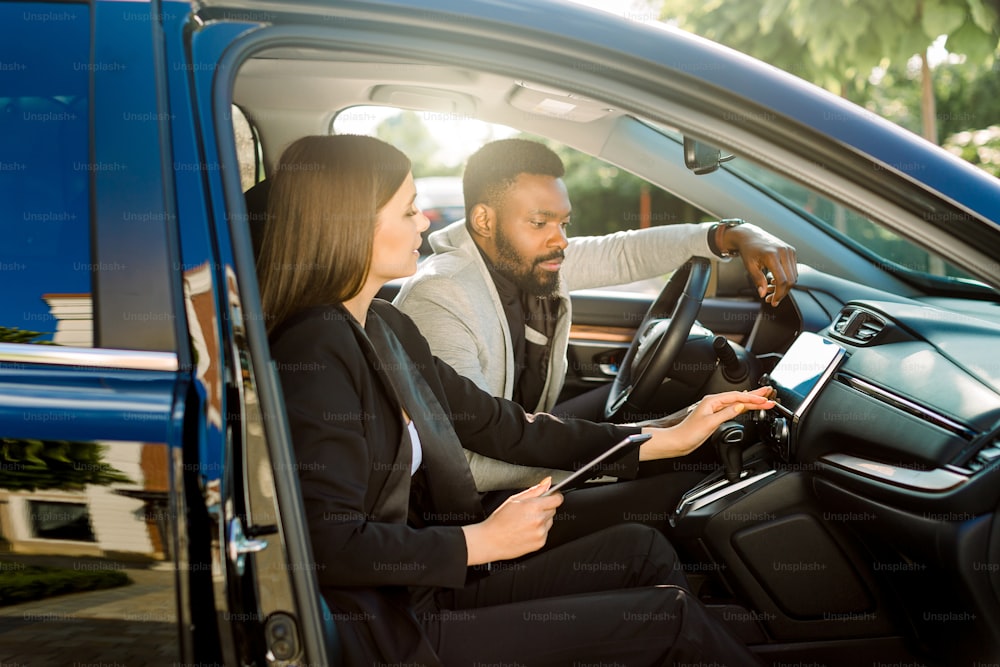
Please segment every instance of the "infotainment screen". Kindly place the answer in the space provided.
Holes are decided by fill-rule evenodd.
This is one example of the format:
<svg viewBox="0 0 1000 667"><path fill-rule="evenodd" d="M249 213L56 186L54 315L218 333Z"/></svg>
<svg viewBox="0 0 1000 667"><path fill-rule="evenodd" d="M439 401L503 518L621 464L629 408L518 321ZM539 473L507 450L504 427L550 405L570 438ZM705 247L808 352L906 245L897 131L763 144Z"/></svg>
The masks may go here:
<svg viewBox="0 0 1000 667"><path fill-rule="evenodd" d="M796 419L801 416L820 388L833 372L846 352L842 347L818 335L808 332L802 332L770 374L770 383L776 390L779 404L783 410Z"/></svg>

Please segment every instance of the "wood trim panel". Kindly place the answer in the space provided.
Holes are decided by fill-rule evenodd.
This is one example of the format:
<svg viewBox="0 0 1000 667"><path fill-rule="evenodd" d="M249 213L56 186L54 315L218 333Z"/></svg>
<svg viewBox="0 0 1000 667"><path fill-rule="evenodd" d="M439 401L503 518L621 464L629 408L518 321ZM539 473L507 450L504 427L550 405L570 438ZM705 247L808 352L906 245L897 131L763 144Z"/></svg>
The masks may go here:
<svg viewBox="0 0 1000 667"><path fill-rule="evenodd" d="M621 343L631 343L636 333L636 329L627 327L572 324L570 332L570 339L591 341Z"/></svg>

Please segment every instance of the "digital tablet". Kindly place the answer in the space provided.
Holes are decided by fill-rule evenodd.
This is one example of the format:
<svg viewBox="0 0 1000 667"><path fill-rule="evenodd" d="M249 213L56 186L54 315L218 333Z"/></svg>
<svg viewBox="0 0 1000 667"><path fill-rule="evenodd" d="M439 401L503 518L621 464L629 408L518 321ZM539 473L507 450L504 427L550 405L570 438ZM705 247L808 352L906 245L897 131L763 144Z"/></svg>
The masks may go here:
<svg viewBox="0 0 1000 667"><path fill-rule="evenodd" d="M543 497L559 491L569 490L583 485L587 480L605 474L601 469L601 465L609 460L623 455L650 439L653 435L640 433L628 436L610 448L575 471L568 477L548 489L542 496Z"/></svg>

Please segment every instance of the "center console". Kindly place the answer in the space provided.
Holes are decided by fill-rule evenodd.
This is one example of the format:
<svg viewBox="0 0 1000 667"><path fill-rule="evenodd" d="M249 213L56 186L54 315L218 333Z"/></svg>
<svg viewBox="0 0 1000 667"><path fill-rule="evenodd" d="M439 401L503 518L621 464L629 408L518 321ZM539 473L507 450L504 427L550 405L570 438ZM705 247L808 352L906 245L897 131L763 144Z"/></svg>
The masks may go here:
<svg viewBox="0 0 1000 667"><path fill-rule="evenodd" d="M840 618L851 619L850 632L873 635L890 633L891 627L876 591L859 573L865 571L864 555L851 548L839 525L826 520L814 496L811 472L794 464L799 423L844 361L847 352L843 347L814 333L802 332L762 383L775 388L777 407L753 415L758 436L745 443L735 434L754 430L748 422L723 424L712 439L725 465L683 496L670 519L672 539L688 561L713 574L712 581L723 597L731 593L746 607L745 611L773 640L797 642L844 638L846 629ZM739 445L741 456L729 461L732 445Z"/></svg>
<svg viewBox="0 0 1000 667"><path fill-rule="evenodd" d="M753 415L759 437L782 461L787 462L792 459L795 436L799 422L811 404L841 363L846 353L843 347L817 334L802 332L768 376L761 377L761 385L771 385L776 391L776 407L770 410L761 410ZM768 482L770 477L777 472L768 457L754 456L752 449L737 453L745 457L735 474L722 471L710 476L683 496L670 522L676 527L683 521L696 522L699 515L706 516L700 509L710 507L707 516L714 515L720 501L727 500L720 505L734 502L741 496Z"/></svg>

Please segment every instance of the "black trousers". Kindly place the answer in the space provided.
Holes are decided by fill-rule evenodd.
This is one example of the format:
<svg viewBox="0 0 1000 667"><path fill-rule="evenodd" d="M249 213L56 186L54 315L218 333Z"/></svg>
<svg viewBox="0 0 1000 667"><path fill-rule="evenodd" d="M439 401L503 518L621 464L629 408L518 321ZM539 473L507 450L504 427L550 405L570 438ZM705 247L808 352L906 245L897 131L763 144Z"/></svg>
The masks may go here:
<svg viewBox="0 0 1000 667"><path fill-rule="evenodd" d="M460 589L440 589L415 611L446 667L473 667L491 665L516 665L525 667L615 664L631 667L693 664L742 667L761 663L685 589L685 579L673 549L660 533L646 526L626 524L606 529L522 560L494 564L489 575Z"/></svg>
<svg viewBox="0 0 1000 667"><path fill-rule="evenodd" d="M558 417L575 417L597 422L606 422L604 412L611 387L611 382L556 404L550 412Z"/></svg>

